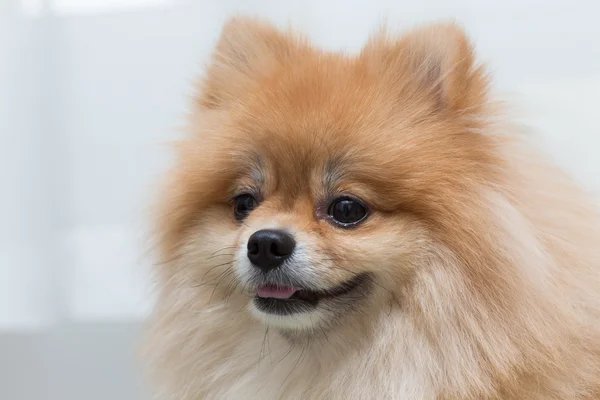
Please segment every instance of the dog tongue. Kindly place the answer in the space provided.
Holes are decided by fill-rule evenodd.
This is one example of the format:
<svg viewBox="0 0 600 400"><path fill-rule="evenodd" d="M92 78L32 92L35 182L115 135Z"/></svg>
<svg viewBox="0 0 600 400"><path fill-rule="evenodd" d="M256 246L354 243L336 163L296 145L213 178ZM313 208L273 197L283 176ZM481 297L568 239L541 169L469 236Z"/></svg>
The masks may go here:
<svg viewBox="0 0 600 400"><path fill-rule="evenodd" d="M258 296L264 298L288 299L298 290L292 287L280 287L268 285L264 285L259 287L257 293Z"/></svg>

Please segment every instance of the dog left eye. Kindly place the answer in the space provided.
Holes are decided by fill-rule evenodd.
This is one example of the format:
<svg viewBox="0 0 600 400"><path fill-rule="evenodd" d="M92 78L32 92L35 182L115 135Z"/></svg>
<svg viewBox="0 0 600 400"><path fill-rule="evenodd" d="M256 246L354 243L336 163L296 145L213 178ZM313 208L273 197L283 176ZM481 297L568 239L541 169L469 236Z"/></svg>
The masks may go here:
<svg viewBox="0 0 600 400"><path fill-rule="evenodd" d="M343 197L333 201L329 207L328 212L329 215L333 221L342 226L349 227L357 224L365 219L368 213L366 208L362 203L355 199L348 197Z"/></svg>
<svg viewBox="0 0 600 400"><path fill-rule="evenodd" d="M237 221L241 221L247 217L253 209L254 210L258 205L258 201L252 195L248 194L242 194L234 197L234 203L233 207L234 211L234 216Z"/></svg>

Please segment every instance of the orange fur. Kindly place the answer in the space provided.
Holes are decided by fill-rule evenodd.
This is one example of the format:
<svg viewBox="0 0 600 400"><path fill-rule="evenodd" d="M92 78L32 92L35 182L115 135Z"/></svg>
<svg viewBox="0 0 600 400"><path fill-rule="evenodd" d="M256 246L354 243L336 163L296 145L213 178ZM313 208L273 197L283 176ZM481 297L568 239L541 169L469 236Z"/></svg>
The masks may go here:
<svg viewBox="0 0 600 400"><path fill-rule="evenodd" d="M501 108L490 98L488 80L461 28L451 24L422 27L396 39L379 33L355 56L319 51L293 32L281 32L267 24L251 19L232 19L225 27L198 97L188 136L178 145L179 162L169 174L156 226L161 260L156 269L159 299L149 325L148 354L159 389L176 399L600 399L600 220L592 199L526 144L516 127L502 120ZM252 297L235 267L240 261L249 234L271 225L295 232L323 285L334 285L362 272L372 273L374 284L368 296L358 299L354 310L338 318L310 319L290 327L257 320L246 310ZM325 200L338 193L350 193L364 200L373 209L368 219L353 230L340 229L319 216ZM260 186L263 201L241 226L232 219L230 198L251 185Z"/></svg>

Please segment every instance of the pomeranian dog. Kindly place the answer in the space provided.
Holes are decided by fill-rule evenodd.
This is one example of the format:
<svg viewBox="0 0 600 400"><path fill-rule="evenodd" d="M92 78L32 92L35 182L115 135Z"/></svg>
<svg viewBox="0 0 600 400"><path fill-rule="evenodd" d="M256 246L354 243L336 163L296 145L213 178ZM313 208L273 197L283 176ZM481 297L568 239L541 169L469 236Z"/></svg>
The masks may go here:
<svg viewBox="0 0 600 400"><path fill-rule="evenodd" d="M254 19L234 18L225 25L197 97L186 137L177 144L178 159L162 192L156 230L161 259L157 266L158 300L149 324L146 348L157 390L173 400L228 399L600 399L600 223L594 199L528 145L519 129L504 118L501 106L491 98L488 78L463 30L452 23L420 27L396 38L386 32L375 34L357 55L320 51L299 35Z"/></svg>

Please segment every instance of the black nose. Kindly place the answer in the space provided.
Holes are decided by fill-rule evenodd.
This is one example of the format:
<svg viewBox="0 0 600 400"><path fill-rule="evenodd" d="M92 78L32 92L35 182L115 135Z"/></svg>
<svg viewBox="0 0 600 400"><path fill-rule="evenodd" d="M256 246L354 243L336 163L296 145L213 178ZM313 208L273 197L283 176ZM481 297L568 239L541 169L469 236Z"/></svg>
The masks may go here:
<svg viewBox="0 0 600 400"><path fill-rule="evenodd" d="M247 246L247 256L254 265L265 272L279 267L286 259L290 257L295 247L295 240L289 233L279 230L261 230L256 232L249 238Z"/></svg>

